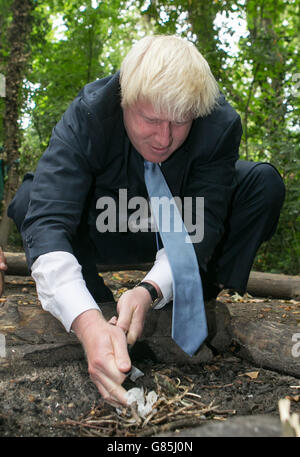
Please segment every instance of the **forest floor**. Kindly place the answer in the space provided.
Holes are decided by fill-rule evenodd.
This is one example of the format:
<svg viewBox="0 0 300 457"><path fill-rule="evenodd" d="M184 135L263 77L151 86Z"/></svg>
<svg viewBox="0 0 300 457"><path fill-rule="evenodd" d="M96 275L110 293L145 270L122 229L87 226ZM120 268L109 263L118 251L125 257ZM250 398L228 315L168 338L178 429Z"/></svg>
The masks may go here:
<svg viewBox="0 0 300 457"><path fill-rule="evenodd" d="M136 353L132 361L145 374L134 382L127 378L124 383L125 388L143 387L145 394L154 391L157 395L157 400L151 412L145 417L140 417L134 407L118 409L103 402L96 388L89 378L86 361L83 353L57 360L50 357L41 361L18 359L8 364L0 353L0 437L62 437L95 436L109 437L170 436L178 436L187 430L196 436L238 436L281 436L278 406L278 400L285 398L290 399L292 412L300 413L300 379L289 374L254 365L249 361L241 357L234 341L224 353L214 355L211 360L197 365L167 364L157 363L152 353ZM270 314L283 321L299 318L300 303L293 300L252 299L248 296L239 298L241 308L252 306L254 320L268 319ZM0 305L0 311L9 297L15 296L24 301L37 299L33 281L27 277L6 278L5 294ZM112 289L116 299L127 288L138 282L143 276L143 272L117 272L103 274ZM239 431L217 431L205 432L208 426L228 423L239 420ZM219 298L228 303L234 299L225 294ZM243 428L243 418L247 418L248 424ZM266 422L260 426L259 418L263 418ZM300 358L295 358L295 363L300 363ZM255 420L251 426L251 416Z"/></svg>

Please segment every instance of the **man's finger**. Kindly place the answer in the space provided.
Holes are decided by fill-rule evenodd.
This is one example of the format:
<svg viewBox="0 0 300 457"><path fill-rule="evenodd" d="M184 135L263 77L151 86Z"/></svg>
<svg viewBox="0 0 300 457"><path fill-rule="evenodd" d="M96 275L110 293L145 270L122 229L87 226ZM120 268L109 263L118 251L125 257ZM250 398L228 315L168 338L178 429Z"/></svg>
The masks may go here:
<svg viewBox="0 0 300 457"><path fill-rule="evenodd" d="M121 328L122 328L125 333L125 334L129 331L131 323L133 311L129 306L128 308L122 307L119 315L117 321L116 325Z"/></svg>
<svg viewBox="0 0 300 457"><path fill-rule="evenodd" d="M127 391L121 386L117 384L103 373L101 373L101 379L99 378L96 380L92 379L98 389L104 400L110 403L114 403L118 405L121 404L127 407Z"/></svg>
<svg viewBox="0 0 300 457"><path fill-rule="evenodd" d="M144 325L145 316L144 312L142 308L137 308L134 312L132 316L131 324L129 330L127 334L127 343L130 344L134 344L138 338L140 338L141 335L143 331Z"/></svg>
<svg viewBox="0 0 300 457"><path fill-rule="evenodd" d="M131 362L128 351L127 345L127 341L125 341L126 345L127 346L121 345L120 345L118 341L116 343L113 339L113 345L115 358L114 359L118 369L123 373L126 375L130 372L131 368ZM109 323L112 325L117 325L118 321L117 317L115 315L114 317L110 319ZM126 335L126 332L123 333Z"/></svg>
<svg viewBox="0 0 300 457"><path fill-rule="evenodd" d="M124 404L126 403L126 391L121 385L125 378L125 375L120 372L117 367L114 356L112 354L111 356L107 355L106 360L105 367L96 364L92 366L89 366L89 372L91 380L92 380L105 400L114 401Z"/></svg>
<svg viewBox="0 0 300 457"><path fill-rule="evenodd" d="M114 316L107 322L112 325L117 325L117 320L118 320L117 316Z"/></svg>
<svg viewBox="0 0 300 457"><path fill-rule="evenodd" d="M0 271L0 298L4 292L4 272L2 271Z"/></svg>
<svg viewBox="0 0 300 457"><path fill-rule="evenodd" d="M112 338L112 342L114 354L114 359L117 367L119 371L123 373L127 373L131 368L131 361L128 353L126 336L124 332L123 338L122 336L123 341L121 342L119 338L118 339Z"/></svg>
<svg viewBox="0 0 300 457"><path fill-rule="evenodd" d="M4 270L3 271L7 270L8 267L7 266L6 259L3 251L1 247L0 248L0 270Z"/></svg>

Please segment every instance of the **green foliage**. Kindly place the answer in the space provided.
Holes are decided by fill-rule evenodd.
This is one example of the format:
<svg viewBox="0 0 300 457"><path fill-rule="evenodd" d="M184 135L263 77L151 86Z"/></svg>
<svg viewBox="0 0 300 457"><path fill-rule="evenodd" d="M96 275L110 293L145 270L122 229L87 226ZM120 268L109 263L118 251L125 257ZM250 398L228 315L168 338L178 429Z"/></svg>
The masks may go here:
<svg viewBox="0 0 300 457"><path fill-rule="evenodd" d="M272 162L280 171L284 179L286 187L286 198L277 232L271 241L262 246L258 254L255 267L261 269L296 274L300 272L300 189L299 185L300 173L300 167L299 96L296 92L293 78L299 71L299 40L296 32L299 28L299 15L294 14L300 3L281 0L251 0L246 3L246 14L249 33L247 37L240 40L240 73L242 82L239 87L247 96L235 105L243 115L244 129L245 133L241 151L244 158Z"/></svg>
<svg viewBox="0 0 300 457"><path fill-rule="evenodd" d="M34 169L38 159L46 147L53 127L78 91L88 82L114 72L118 69L122 58L134 40L146 33L178 34L192 40L208 61L222 91L241 115L244 131L240 152L243 159L273 162L284 178L287 194L278 229L272 240L261 247L254 267L259 270L300 274L300 132L299 125L300 103L300 51L299 47L300 11L300 0L111 0L106 2L98 0L36 0L36 7L33 14L33 29L30 41L31 54L24 83L24 92L27 102L23 115L30 121L23 131L24 136L20 154L20 173ZM5 66L8 55L6 31L11 19L10 8L11 1L0 0L0 73ZM245 26L241 37L236 34L238 22ZM4 101L0 99L0 117L3 113ZM0 146L3 133L0 126Z"/></svg>
<svg viewBox="0 0 300 457"><path fill-rule="evenodd" d="M118 69L121 59L132 40L136 36L135 25L138 18L124 10L123 1L97 2L69 0L71 1L57 1L46 7L44 1L36 10L36 26L32 51L32 64L28 76L27 89L28 103L26 112L39 139L40 149L44 150L47 144L53 127L70 103L85 84L114 72ZM43 36L39 36L41 28L42 23Z"/></svg>
<svg viewBox="0 0 300 457"><path fill-rule="evenodd" d="M286 188L286 197L276 233L270 241L262 246L258 253L254 267L258 270L263 271L269 271L278 273L295 274L299 274L300 270L300 194L299 190L300 174L300 144L293 141L292 137L288 138L282 137L277 144L280 153L270 161L282 172Z"/></svg>
<svg viewBox="0 0 300 457"><path fill-rule="evenodd" d="M241 158L249 160L272 162L283 175L286 187L286 198L277 232L271 241L262 246L256 259L255 268L262 270L277 271L293 274L300 274L300 161L299 140L300 54L299 43L300 7L299 0L268 0L214 1L208 2L204 0L154 0L147 3L144 13L151 18L158 33L178 33L192 39L207 59L222 90L242 117L244 133L240 150ZM235 28L239 20L246 22L246 31L239 39L238 43L233 43ZM235 17L235 22L226 24L220 21L221 14L226 18ZM227 37L225 41L220 37L226 27ZM238 44L238 53L234 53L232 48L234 44ZM141 9L145 2L139 1ZM295 91L297 80L299 89Z"/></svg>

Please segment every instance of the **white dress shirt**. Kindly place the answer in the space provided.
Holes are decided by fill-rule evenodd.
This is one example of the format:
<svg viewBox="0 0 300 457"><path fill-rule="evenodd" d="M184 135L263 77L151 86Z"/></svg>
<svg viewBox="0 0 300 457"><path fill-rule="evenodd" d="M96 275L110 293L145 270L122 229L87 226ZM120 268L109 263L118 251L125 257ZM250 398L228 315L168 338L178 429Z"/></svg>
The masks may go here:
<svg viewBox="0 0 300 457"><path fill-rule="evenodd" d="M87 288L81 272L81 267L75 256L67 252L61 251L55 251L39 256L32 265L32 276L36 283L38 296L44 310L48 311L62 323L69 333L73 320L79 315L84 312L91 309L95 309L99 310L99 307L90 293ZM157 304L155 308L157 309L161 308L172 299L172 276L170 266L164 249L160 249L157 253L155 263L144 279L153 281L160 287L163 297Z"/></svg>

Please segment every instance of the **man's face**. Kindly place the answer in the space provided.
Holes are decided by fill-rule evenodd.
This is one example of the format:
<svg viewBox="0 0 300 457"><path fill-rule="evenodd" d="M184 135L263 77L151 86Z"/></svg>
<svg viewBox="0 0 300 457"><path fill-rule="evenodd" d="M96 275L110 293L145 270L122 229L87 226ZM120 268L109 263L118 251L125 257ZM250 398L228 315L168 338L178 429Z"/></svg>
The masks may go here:
<svg viewBox="0 0 300 457"><path fill-rule="evenodd" d="M177 122L171 121L165 116L156 114L151 103L138 101L136 104L123 110L125 127L129 138L136 150L142 155L145 160L155 163L163 162L176 150L184 143L189 133L192 124L192 120L187 120L183 122Z"/></svg>

